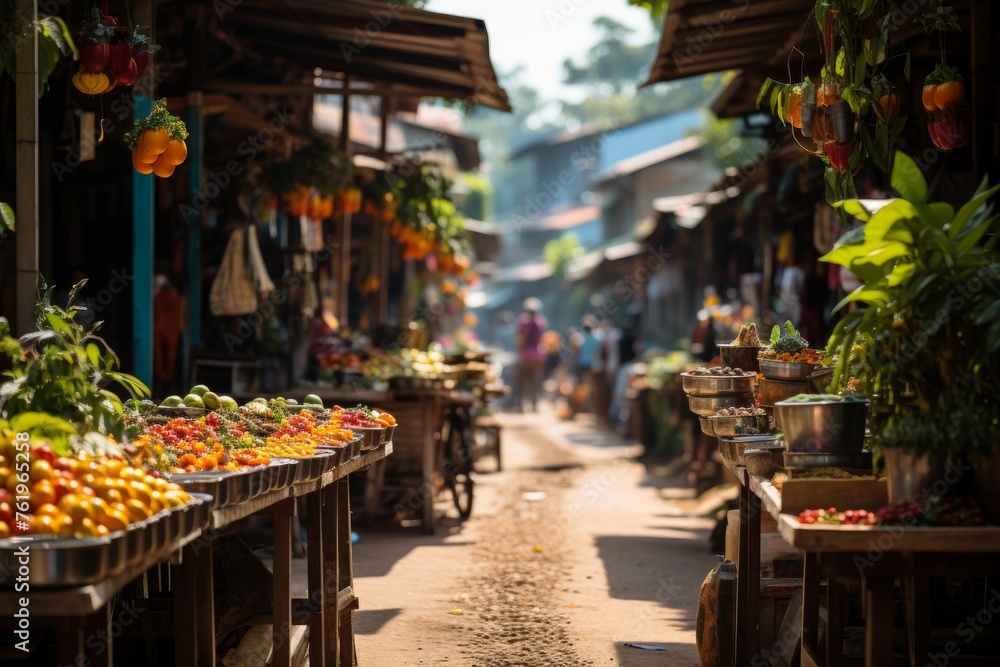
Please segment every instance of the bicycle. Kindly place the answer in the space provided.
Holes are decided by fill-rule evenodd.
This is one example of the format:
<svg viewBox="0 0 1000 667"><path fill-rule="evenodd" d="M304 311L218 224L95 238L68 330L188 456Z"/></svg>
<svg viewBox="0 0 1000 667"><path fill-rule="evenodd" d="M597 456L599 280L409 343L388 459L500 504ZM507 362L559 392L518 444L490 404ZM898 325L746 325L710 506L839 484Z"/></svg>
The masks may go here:
<svg viewBox="0 0 1000 667"><path fill-rule="evenodd" d="M468 407L460 405L451 405L442 424L441 437L442 447L440 451L439 468L444 484L451 493L453 502L461 520L465 521L471 516L474 491L473 473L475 438L475 428L472 415Z"/></svg>

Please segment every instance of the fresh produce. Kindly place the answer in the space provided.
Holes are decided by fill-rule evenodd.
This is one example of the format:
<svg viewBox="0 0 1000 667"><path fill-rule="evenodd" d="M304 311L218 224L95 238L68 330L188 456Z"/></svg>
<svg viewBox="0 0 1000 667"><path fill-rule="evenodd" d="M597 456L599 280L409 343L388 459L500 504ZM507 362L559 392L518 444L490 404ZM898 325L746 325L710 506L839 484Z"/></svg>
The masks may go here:
<svg viewBox="0 0 1000 667"><path fill-rule="evenodd" d="M827 509L808 509L801 512L798 516L799 523L826 525L856 525L868 526L876 524L876 515L864 509L839 511L835 508Z"/></svg>
<svg viewBox="0 0 1000 667"><path fill-rule="evenodd" d="M755 322L750 324L741 326L738 334L731 344L735 346L742 346L759 347L760 343Z"/></svg>
<svg viewBox="0 0 1000 667"><path fill-rule="evenodd" d="M902 502L884 507L877 511L878 522L882 525L894 525L961 526L977 526L986 524L986 520L981 509L973 497L929 496L922 503L910 502Z"/></svg>
<svg viewBox="0 0 1000 667"><path fill-rule="evenodd" d="M731 377L738 377L751 376L755 375L755 371L744 371L740 368L720 367L713 367L709 368L703 367L699 367L688 373L689 375L696 376Z"/></svg>
<svg viewBox="0 0 1000 667"><path fill-rule="evenodd" d="M53 534L63 536L91 537L107 535L162 511L187 504L190 499L182 487L154 473L132 466L124 458L109 456L56 456L49 445L36 440L30 451L31 466L27 482L15 475L15 431L0 428L0 538L23 534ZM19 507L16 498L20 495L28 495L27 508Z"/></svg>
<svg viewBox="0 0 1000 667"><path fill-rule="evenodd" d="M397 424L391 414L380 412L360 405L354 408L346 409L339 406L334 407L331 419L336 420L345 428L384 428Z"/></svg>
<svg viewBox="0 0 1000 667"><path fill-rule="evenodd" d="M795 328L790 321L786 321L783 327L776 325L773 328L770 336L769 345L771 351L776 354L782 354L787 353L792 354L796 353L809 346L809 342L803 338Z"/></svg>
<svg viewBox="0 0 1000 667"><path fill-rule="evenodd" d="M836 394L799 394L785 400L784 403L828 403L832 402L843 403L864 403L869 400L855 395L847 394L840 395Z"/></svg>
<svg viewBox="0 0 1000 667"><path fill-rule="evenodd" d="M155 103L151 112L147 118L136 121L132 130L125 135L125 142L133 151L133 166L141 173L148 173L147 168L136 164L150 164L149 158L154 158L151 163L153 173L162 178L166 178L172 175L176 166L184 162L187 155L187 148L184 140L189 136L186 126L180 119L168 113L165 100L160 100Z"/></svg>

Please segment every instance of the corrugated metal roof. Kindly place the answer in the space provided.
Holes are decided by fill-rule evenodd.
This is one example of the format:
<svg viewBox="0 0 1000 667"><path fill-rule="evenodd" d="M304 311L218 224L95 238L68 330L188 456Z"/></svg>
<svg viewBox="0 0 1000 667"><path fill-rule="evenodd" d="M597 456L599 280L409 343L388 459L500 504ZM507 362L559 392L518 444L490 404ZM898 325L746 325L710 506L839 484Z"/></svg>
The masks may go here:
<svg viewBox="0 0 1000 667"><path fill-rule="evenodd" d="M622 160L597 174L593 177L592 182L598 184L617 178L631 174L699 149L704 143L701 137L691 136L670 143Z"/></svg>

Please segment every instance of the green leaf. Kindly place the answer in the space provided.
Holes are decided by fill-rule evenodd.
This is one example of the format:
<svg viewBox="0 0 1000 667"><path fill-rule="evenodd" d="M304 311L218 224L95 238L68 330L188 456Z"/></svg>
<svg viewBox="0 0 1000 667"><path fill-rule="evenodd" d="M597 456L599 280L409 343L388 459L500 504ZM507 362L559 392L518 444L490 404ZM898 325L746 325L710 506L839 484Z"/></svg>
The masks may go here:
<svg viewBox="0 0 1000 667"><path fill-rule="evenodd" d="M780 340L781 334L781 328L779 325L775 324L772 329L770 335L769 342L772 346Z"/></svg>
<svg viewBox="0 0 1000 667"><path fill-rule="evenodd" d="M984 220L977 226L971 229L963 235L960 239L956 239L957 243L956 250L958 254L963 254L971 250L1000 218L1000 215L995 215Z"/></svg>
<svg viewBox="0 0 1000 667"><path fill-rule="evenodd" d="M866 223L871 218L871 214L859 200L843 200L833 204L834 208L839 208L849 215Z"/></svg>
<svg viewBox="0 0 1000 667"><path fill-rule="evenodd" d="M5 202L0 202L0 235L5 231L15 231L15 219L14 212L11 206Z"/></svg>
<svg viewBox="0 0 1000 667"><path fill-rule="evenodd" d="M916 265L912 262L902 262L895 266L888 276L887 283L889 287L897 287L909 281L916 271Z"/></svg>
<svg viewBox="0 0 1000 667"><path fill-rule="evenodd" d="M832 311L836 312L847 305L854 302L861 302L876 307L883 307L890 301L890 294L885 290L877 289L866 286L861 286L852 292L838 303Z"/></svg>
<svg viewBox="0 0 1000 667"><path fill-rule="evenodd" d="M898 192L902 198L914 203L922 204L926 203L927 191L927 184L920 169L912 158L901 151L896 151L890 181L892 188Z"/></svg>
<svg viewBox="0 0 1000 667"><path fill-rule="evenodd" d="M958 210L951 222L951 226L949 230L949 236L953 239L957 238L971 218L979 212L990 198L1000 189L1000 185L988 187L988 177L985 175L983 181L972 198Z"/></svg>
<svg viewBox="0 0 1000 667"><path fill-rule="evenodd" d="M58 332L71 335L72 331L68 324L54 313L48 312L45 316L52 329Z"/></svg>
<svg viewBox="0 0 1000 667"><path fill-rule="evenodd" d="M909 82L911 79L910 73L911 71L911 53L907 49L904 64L903 71L905 79Z"/></svg>
<svg viewBox="0 0 1000 667"><path fill-rule="evenodd" d="M98 366L100 361L101 356L99 347L94 343L89 343L86 347L86 353L88 358L93 366Z"/></svg>

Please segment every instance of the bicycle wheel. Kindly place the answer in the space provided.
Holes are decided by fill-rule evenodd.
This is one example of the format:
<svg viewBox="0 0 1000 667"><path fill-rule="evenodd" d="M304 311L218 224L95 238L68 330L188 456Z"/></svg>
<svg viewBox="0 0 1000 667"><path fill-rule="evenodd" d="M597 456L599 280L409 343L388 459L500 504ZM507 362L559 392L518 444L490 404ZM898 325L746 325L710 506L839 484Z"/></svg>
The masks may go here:
<svg viewBox="0 0 1000 667"><path fill-rule="evenodd" d="M451 424L443 470L444 483L451 493L454 505L461 519L466 520L471 516L472 508L474 483L471 475L473 462L472 437L470 430L467 426L456 421Z"/></svg>

